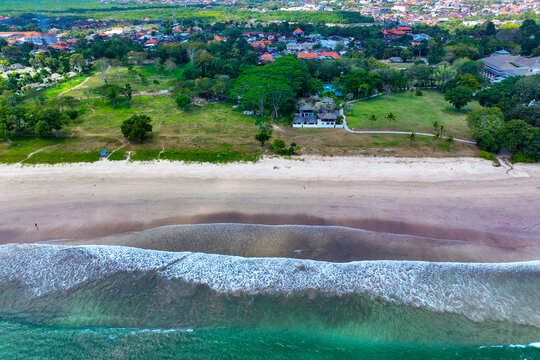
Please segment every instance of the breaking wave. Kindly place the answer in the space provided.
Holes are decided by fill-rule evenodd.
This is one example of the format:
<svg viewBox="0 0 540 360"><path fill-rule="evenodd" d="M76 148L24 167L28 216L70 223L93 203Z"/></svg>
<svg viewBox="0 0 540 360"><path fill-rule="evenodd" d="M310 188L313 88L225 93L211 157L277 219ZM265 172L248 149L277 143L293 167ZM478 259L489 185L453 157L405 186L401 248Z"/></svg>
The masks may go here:
<svg viewBox="0 0 540 360"><path fill-rule="evenodd" d="M248 258L226 255L184 252L170 252L114 246L33 245L0 245L0 319L51 325L156 328L198 328L212 326L243 326L301 328L311 331L333 332L376 341L496 345L501 344L531 344L540 338L540 262L493 264L433 263L413 261L363 261L340 263L284 258Z"/></svg>

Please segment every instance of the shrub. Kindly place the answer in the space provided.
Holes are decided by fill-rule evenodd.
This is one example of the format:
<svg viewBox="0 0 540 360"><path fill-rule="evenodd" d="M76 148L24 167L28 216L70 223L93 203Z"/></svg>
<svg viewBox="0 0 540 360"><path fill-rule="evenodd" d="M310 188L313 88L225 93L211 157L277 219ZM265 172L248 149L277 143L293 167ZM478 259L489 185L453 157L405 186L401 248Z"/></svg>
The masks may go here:
<svg viewBox="0 0 540 360"><path fill-rule="evenodd" d="M415 96L423 96L423 93L421 89L417 88L415 91Z"/></svg>
<svg viewBox="0 0 540 360"><path fill-rule="evenodd" d="M275 140L274 138L273 146L272 146L274 150L278 151L278 152L284 149L285 147L285 143L283 139L276 138Z"/></svg>
<svg viewBox="0 0 540 360"><path fill-rule="evenodd" d="M79 115L79 110L69 109L65 111L66 115L68 116L70 120L75 120Z"/></svg>
<svg viewBox="0 0 540 360"><path fill-rule="evenodd" d="M183 109L190 105L192 102L191 98L190 98L186 95L182 93L179 93L176 97L175 101L179 108Z"/></svg>
<svg viewBox="0 0 540 360"><path fill-rule="evenodd" d="M500 162L499 161L494 154L486 151L481 151L478 153L478 157L486 159L492 161L494 164L494 166L501 166Z"/></svg>
<svg viewBox="0 0 540 360"><path fill-rule="evenodd" d="M510 162L514 164L515 163L534 163L535 161L535 160L522 154L523 153L516 153L510 158Z"/></svg>

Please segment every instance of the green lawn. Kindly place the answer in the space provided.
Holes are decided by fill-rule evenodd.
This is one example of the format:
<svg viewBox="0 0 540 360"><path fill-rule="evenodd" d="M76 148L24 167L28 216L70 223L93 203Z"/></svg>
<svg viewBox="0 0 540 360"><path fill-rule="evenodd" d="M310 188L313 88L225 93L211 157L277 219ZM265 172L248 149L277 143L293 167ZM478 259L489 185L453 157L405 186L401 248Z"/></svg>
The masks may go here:
<svg viewBox="0 0 540 360"><path fill-rule="evenodd" d="M347 122L350 128L358 130L385 130L426 132L431 133L433 129L432 124L436 119L445 126L445 132L459 138L470 139L469 130L466 121L466 114L480 105L473 101L460 111L456 111L450 104L445 101L443 96L440 92L433 90L423 90L423 96L411 96L406 92L383 95L364 101L355 102L352 114L347 116ZM390 124L385 118L390 111L398 118ZM378 117L376 122L372 124L368 117L373 113Z"/></svg>

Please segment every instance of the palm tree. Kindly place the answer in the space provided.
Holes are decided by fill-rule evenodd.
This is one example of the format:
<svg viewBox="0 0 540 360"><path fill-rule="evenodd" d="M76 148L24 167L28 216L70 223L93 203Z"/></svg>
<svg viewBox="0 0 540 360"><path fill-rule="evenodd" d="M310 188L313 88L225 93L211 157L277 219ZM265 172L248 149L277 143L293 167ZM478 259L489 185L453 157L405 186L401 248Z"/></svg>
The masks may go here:
<svg viewBox="0 0 540 360"><path fill-rule="evenodd" d="M432 127L433 125L434 132L437 132L440 125L440 122L437 120L436 120L432 122Z"/></svg>
<svg viewBox="0 0 540 360"><path fill-rule="evenodd" d="M442 123L439 127L439 133L442 138L445 128L445 127Z"/></svg>
<svg viewBox="0 0 540 360"><path fill-rule="evenodd" d="M392 121L396 121L397 118L396 117L391 111L386 117L386 118L390 124Z"/></svg>
<svg viewBox="0 0 540 360"><path fill-rule="evenodd" d="M409 138L411 146L413 143L416 139L416 134L414 132L410 132L412 133L407 136Z"/></svg>
<svg viewBox="0 0 540 360"><path fill-rule="evenodd" d="M437 120L436 120L432 123L433 127L433 133L437 139L438 138L439 138L441 134L440 133L440 122Z"/></svg>
<svg viewBox="0 0 540 360"><path fill-rule="evenodd" d="M373 127L374 124L377 120L377 118L375 114L371 114L369 118L370 122L371 121Z"/></svg>
<svg viewBox="0 0 540 360"><path fill-rule="evenodd" d="M446 139L445 141L447 144L447 148L449 152L454 144L455 140L453 135L449 135Z"/></svg>

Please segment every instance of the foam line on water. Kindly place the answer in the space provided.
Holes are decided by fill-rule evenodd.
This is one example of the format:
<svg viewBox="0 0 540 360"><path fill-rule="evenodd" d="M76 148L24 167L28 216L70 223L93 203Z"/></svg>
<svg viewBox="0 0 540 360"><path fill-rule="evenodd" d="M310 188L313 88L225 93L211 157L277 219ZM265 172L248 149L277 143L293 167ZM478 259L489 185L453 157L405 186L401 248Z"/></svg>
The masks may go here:
<svg viewBox="0 0 540 360"><path fill-rule="evenodd" d="M116 273L127 272L147 273L151 271L167 281L177 279L194 284L202 284L219 293L238 295L286 296L304 295L312 293L323 296L339 296L349 294L361 294L398 305L411 306L437 312L445 312L463 315L476 322L489 320L509 322L540 327L540 261L519 263L490 264L440 263L408 261L366 261L346 263L334 263L284 258L246 258L235 256L183 252L178 253L122 247L100 246L87 246L75 247L33 244L0 246L0 280L21 282L30 297L35 297L56 291L69 289L88 280L99 280Z"/></svg>

